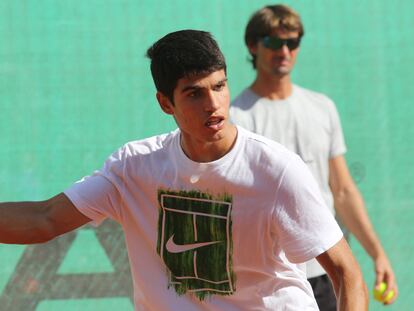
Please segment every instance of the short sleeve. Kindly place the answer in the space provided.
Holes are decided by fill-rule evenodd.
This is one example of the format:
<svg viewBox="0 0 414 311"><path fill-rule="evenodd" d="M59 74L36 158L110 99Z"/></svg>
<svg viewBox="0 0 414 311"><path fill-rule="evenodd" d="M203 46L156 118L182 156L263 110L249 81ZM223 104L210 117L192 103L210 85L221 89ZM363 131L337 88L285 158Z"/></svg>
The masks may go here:
<svg viewBox="0 0 414 311"><path fill-rule="evenodd" d="M342 237L342 233L336 221L324 202L316 182L305 164L298 156L295 156L286 167L277 192L275 204L275 217L274 222L279 244L286 254L287 258L291 261L297 263L306 261L316 257L336 244Z"/></svg>
<svg viewBox="0 0 414 311"><path fill-rule="evenodd" d="M83 178L64 191L65 194L71 201L79 211L89 218L93 220L92 224L98 226L105 218L110 218L118 222L121 221L122 194L123 184L122 173L124 164L122 160L122 153L118 151L111 156L105 163L102 169L89 176Z"/></svg>
<svg viewBox="0 0 414 311"><path fill-rule="evenodd" d="M72 185L72 186L64 191L65 194L80 212L92 220L92 225L97 226L106 218L111 218L119 222L117 210L120 204L119 194L115 186L101 175L97 173L92 176L86 177Z"/></svg>

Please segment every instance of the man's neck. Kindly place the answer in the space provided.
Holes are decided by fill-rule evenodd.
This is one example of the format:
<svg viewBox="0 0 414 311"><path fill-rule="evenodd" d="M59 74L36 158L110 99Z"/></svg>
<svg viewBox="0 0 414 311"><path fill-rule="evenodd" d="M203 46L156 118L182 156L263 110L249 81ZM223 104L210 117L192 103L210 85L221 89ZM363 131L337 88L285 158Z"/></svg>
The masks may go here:
<svg viewBox="0 0 414 311"><path fill-rule="evenodd" d="M187 156L187 157L196 162L203 163L207 162L211 162L219 159L229 152L233 148L237 138L237 128L232 124L228 124L226 131L226 133L223 133L223 138L219 140L213 142L199 141L190 135L184 132L181 132L181 139L180 143L183 151Z"/></svg>
<svg viewBox="0 0 414 311"><path fill-rule="evenodd" d="M293 86L289 75L281 76L283 77L277 76L270 76L266 75L266 76L258 74L256 79L250 87L252 91L261 97L272 99L285 99L292 94Z"/></svg>

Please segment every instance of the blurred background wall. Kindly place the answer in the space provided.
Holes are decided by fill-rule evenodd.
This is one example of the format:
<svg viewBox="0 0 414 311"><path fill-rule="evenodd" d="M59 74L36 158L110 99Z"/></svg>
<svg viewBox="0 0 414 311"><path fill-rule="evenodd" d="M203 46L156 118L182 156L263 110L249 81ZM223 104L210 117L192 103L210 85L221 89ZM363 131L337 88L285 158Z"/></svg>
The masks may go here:
<svg viewBox="0 0 414 311"><path fill-rule="evenodd" d="M248 54L243 42L244 28L252 12L271 2L265 1L176 0L172 1L150 0L2 0L0 4L0 161L0 201L41 200L59 193L75 181L99 168L108 155L125 142L172 130L176 126L170 117L163 115L155 99L155 91L149 70L149 61L144 56L147 48L156 40L170 31L190 28L210 31L218 41L227 59L229 84L233 98L253 80L255 74L247 60ZM410 289L414 276L411 266L414 249L414 181L414 128L412 124L414 117L414 2L407 0L386 1L294 0L285 2L301 14L306 32L293 76L297 84L327 94L335 101L341 117L348 147L347 160L354 178L364 196L371 219L395 268L400 290L400 298L389 310L409 310L414 300ZM75 310L132 310L132 287L121 228L112 222L108 221L99 228L85 227L44 245L24 246L0 245L0 310L18 311ZM351 245L361 265L371 293L374 280L372 263L357 242L351 237ZM371 302L370 310L383 310L379 303Z"/></svg>

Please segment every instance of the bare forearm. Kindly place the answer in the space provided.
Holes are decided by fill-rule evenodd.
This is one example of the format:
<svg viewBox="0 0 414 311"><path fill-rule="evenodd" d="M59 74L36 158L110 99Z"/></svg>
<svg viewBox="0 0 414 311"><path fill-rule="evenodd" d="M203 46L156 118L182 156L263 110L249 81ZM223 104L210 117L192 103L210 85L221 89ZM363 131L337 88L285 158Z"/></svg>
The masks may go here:
<svg viewBox="0 0 414 311"><path fill-rule="evenodd" d="M374 259L382 255L384 251L376 235L367 213L363 199L350 174L343 156L339 156L329 160L329 183L334 199L335 210L345 225L360 242L369 255Z"/></svg>
<svg viewBox="0 0 414 311"><path fill-rule="evenodd" d="M81 226L90 221L90 219L81 213L66 196L63 192L45 201L35 202L0 203L0 243L19 244L29 244L45 242L60 235L73 230Z"/></svg>
<svg viewBox="0 0 414 311"><path fill-rule="evenodd" d="M316 258L328 274L332 282L337 299L337 303L339 310L368 310L368 298L367 289L360 268L353 255L346 241L343 239L326 252L320 255Z"/></svg>
<svg viewBox="0 0 414 311"><path fill-rule="evenodd" d="M347 227L355 236L372 259L374 264L375 274L375 286L378 286L381 282L385 282L390 289L394 291L394 298L388 302L393 303L398 296L398 289L393 270L390 262L378 238L370 221L361 196L358 191L357 195L350 193L341 197L335 201L337 211L342 220Z"/></svg>
<svg viewBox="0 0 414 311"><path fill-rule="evenodd" d="M343 156L339 156L329 160L329 182L334 198L335 210L343 222L359 241L363 247L373 260L376 275L375 280L376 287L382 282L387 283L389 289L395 291L394 299L388 303L392 303L398 296L398 289L393 270L385 252L375 232L370 220L361 195L352 179Z"/></svg>
<svg viewBox="0 0 414 311"><path fill-rule="evenodd" d="M357 188L352 187L349 189L345 189L334 196L336 210L339 216L345 225L358 240L370 256L375 259L379 256L384 254L384 251L369 218L363 199Z"/></svg>
<svg viewBox="0 0 414 311"><path fill-rule="evenodd" d="M44 212L47 207L46 201L40 202L12 202L0 203L0 243L17 244L29 244L45 242L50 239L44 217Z"/></svg>
<svg viewBox="0 0 414 311"><path fill-rule="evenodd" d="M356 276L345 277L340 282L338 288L337 298L338 302L339 310L343 311L356 310L368 310L368 294L366 286L363 280L361 275L354 275Z"/></svg>

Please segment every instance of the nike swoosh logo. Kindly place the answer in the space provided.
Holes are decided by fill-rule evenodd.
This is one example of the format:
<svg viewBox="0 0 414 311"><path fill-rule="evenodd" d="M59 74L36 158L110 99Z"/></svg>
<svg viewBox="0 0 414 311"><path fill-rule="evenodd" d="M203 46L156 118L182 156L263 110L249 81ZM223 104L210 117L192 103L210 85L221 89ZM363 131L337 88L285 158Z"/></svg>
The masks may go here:
<svg viewBox="0 0 414 311"><path fill-rule="evenodd" d="M168 252L173 253L179 253L191 250L210 245L222 242L222 241L203 242L201 243L185 244L181 245L177 244L173 241L174 233L169 239L166 244L166 248Z"/></svg>

